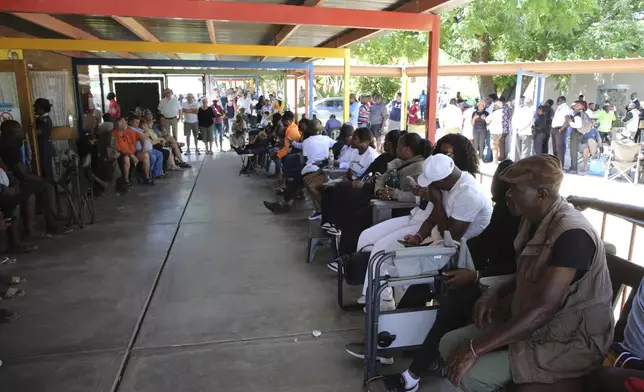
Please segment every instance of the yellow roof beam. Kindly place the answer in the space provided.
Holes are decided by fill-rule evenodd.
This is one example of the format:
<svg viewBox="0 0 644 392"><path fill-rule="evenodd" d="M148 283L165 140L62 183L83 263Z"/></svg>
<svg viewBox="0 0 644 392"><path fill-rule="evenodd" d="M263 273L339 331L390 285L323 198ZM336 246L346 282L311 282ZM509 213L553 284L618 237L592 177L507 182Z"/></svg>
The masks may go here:
<svg viewBox="0 0 644 392"><path fill-rule="evenodd" d="M178 42L142 42L98 40L45 39L13 38L0 38L0 48L15 49L42 50L89 51L100 51L115 52L120 51L150 53L180 53L211 54L237 56L260 56L293 57L340 58L344 58L344 54L348 49L310 47L288 47L257 45L239 45Z"/></svg>

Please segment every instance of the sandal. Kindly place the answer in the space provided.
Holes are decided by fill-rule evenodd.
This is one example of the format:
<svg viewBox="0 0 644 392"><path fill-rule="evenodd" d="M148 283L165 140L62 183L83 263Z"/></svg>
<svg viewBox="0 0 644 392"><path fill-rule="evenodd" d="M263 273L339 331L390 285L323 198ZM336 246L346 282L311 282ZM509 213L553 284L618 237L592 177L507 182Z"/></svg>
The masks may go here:
<svg viewBox="0 0 644 392"><path fill-rule="evenodd" d="M0 323L6 323L14 321L20 317L19 313L10 310L4 309L0 309Z"/></svg>
<svg viewBox="0 0 644 392"><path fill-rule="evenodd" d="M3 300L7 300L16 298L24 296L26 294L26 290L20 289L13 287L9 287L4 294L0 295L0 296Z"/></svg>
<svg viewBox="0 0 644 392"><path fill-rule="evenodd" d="M5 256L2 261L1 259L0 261L0 265L4 265L15 264L17 261L17 259L8 257L9 256Z"/></svg>
<svg viewBox="0 0 644 392"><path fill-rule="evenodd" d="M26 278L24 278L17 276L12 276L9 281L10 286L11 285L15 285L22 284L27 282Z"/></svg>

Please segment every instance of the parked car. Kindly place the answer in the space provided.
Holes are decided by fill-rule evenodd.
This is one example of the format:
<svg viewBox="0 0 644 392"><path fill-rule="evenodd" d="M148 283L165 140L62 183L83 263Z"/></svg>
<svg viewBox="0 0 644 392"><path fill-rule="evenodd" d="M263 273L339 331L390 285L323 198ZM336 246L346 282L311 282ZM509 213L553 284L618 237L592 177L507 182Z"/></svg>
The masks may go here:
<svg viewBox="0 0 644 392"><path fill-rule="evenodd" d="M344 98L340 97L329 97L318 100L313 102L313 114L321 121L323 125L327 122L331 114L334 114L339 121L344 122ZM303 107L299 107L298 112L300 115L307 110Z"/></svg>

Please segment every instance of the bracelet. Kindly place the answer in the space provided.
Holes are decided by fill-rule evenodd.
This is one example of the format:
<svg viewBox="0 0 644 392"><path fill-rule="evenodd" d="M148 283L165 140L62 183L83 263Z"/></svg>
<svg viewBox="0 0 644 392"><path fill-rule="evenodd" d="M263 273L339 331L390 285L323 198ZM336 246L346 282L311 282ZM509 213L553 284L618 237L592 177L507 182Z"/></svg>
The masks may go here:
<svg viewBox="0 0 644 392"><path fill-rule="evenodd" d="M478 359L480 358L476 353L473 346L473 339L471 339L470 342L470 348L472 353L474 357Z"/></svg>

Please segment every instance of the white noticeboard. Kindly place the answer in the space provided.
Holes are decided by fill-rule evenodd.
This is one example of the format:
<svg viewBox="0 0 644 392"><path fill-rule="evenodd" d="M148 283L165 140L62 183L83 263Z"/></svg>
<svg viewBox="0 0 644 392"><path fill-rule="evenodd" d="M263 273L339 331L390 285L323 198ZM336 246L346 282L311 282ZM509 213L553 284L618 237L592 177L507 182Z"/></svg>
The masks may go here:
<svg viewBox="0 0 644 392"><path fill-rule="evenodd" d="M13 120L21 122L20 111L18 107L10 103L0 102L0 123L1 123L7 120Z"/></svg>

